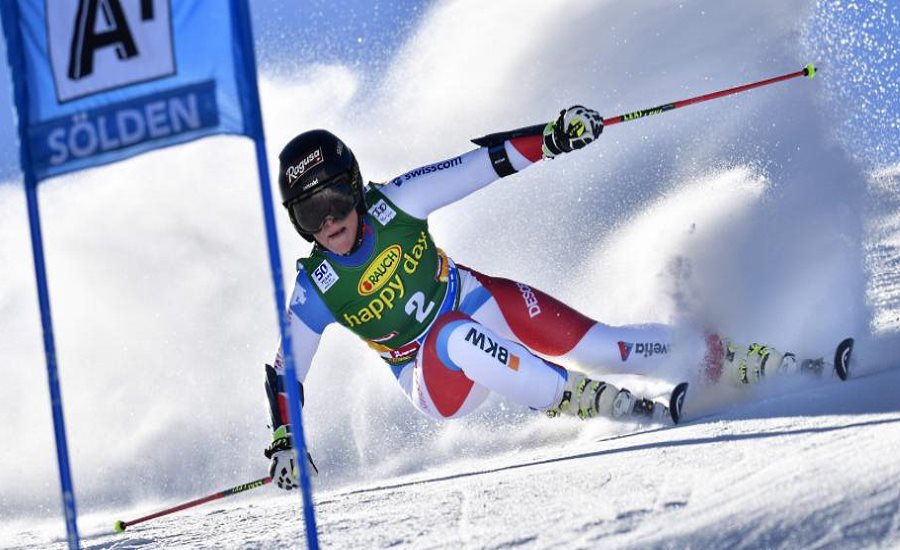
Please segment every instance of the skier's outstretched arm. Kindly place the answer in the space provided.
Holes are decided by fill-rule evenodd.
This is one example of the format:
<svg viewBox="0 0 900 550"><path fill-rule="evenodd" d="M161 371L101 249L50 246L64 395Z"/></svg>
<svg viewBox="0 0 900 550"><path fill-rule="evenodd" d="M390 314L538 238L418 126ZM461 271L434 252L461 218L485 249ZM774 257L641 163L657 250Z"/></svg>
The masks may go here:
<svg viewBox="0 0 900 550"><path fill-rule="evenodd" d="M288 307L289 327L292 345L292 356L296 371L300 397L302 406L304 402L303 382L308 372L325 327L335 319L320 297L314 290L305 271L301 269L297 276L294 290ZM270 474L278 487L290 490L298 487L295 469L292 435L289 419L286 384L291 383L284 377L284 359L282 346L279 345L274 366L266 365L266 392L269 403L273 434L273 441L265 451L266 457L271 459ZM314 472L318 472L308 452L307 458Z"/></svg>
<svg viewBox="0 0 900 550"><path fill-rule="evenodd" d="M395 178L381 189L382 193L398 206L413 216L424 219L435 210L459 200L501 178L515 173L544 158L548 158L583 147L598 137L603 129L602 117L595 111L578 106L562 110L558 118L547 124L542 134L517 136L513 133L501 133L488 136L487 145L458 156L414 169Z"/></svg>

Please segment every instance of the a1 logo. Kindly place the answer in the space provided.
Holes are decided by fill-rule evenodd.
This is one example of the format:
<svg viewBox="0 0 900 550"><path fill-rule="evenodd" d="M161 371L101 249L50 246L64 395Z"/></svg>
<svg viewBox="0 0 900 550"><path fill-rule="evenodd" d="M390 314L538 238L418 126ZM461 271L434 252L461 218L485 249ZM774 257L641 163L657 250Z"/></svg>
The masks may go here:
<svg viewBox="0 0 900 550"><path fill-rule="evenodd" d="M175 74L175 67L170 0L45 0L45 9L51 65L58 99L60 103L108 90Z"/></svg>

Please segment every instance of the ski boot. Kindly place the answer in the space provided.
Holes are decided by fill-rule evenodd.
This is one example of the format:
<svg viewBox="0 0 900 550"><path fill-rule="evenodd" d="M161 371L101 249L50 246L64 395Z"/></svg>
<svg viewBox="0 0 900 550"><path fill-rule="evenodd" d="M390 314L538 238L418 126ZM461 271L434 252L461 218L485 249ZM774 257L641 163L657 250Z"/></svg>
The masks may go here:
<svg viewBox="0 0 900 550"><path fill-rule="evenodd" d="M795 355L791 353L781 353L777 349L755 343L748 346L740 346L728 338L724 338L711 332L706 338L707 348L707 353L704 359L703 370L704 380L708 383L714 384L723 380L738 385L756 383L762 380L767 374L796 372L798 369Z"/></svg>
<svg viewBox="0 0 900 550"><path fill-rule="evenodd" d="M754 343L746 347L736 344L731 340L710 332L707 336L707 352L703 366L703 380L711 384L718 383L723 379L737 385L744 385L759 382L769 374L810 374L821 377L828 363L822 358L804 360L798 363L796 355L789 352L783 353L774 348ZM847 338L838 345L832 367L841 380L846 380L849 375L850 359L853 346L853 338Z"/></svg>
<svg viewBox="0 0 900 550"><path fill-rule="evenodd" d="M584 374L570 370L560 403L546 411L549 417L555 417L565 414L585 419L597 416L605 416L613 419L677 424L680 420L684 398L688 387L687 383L678 384L670 395L668 405L646 398L639 398L626 389L617 387L609 383L587 378Z"/></svg>
<svg viewBox="0 0 900 550"><path fill-rule="evenodd" d="M827 366L831 366L836 375L844 382L848 379L850 372L851 357L854 344L854 338L844 338L838 345L835 351L833 364L827 363L823 357L812 359L806 359L801 362L799 369L800 373L810 374L816 376L821 377L825 371Z"/></svg>

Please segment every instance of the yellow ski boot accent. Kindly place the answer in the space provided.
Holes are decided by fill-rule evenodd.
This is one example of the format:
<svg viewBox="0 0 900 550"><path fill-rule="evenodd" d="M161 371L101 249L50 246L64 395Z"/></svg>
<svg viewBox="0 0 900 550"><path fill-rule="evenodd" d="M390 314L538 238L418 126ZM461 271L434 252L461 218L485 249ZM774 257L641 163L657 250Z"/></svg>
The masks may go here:
<svg viewBox="0 0 900 550"><path fill-rule="evenodd" d="M584 374L569 370L561 401L556 406L547 410L546 414L552 418L565 414L585 419L597 416L599 397L607 387L605 383L587 378Z"/></svg>

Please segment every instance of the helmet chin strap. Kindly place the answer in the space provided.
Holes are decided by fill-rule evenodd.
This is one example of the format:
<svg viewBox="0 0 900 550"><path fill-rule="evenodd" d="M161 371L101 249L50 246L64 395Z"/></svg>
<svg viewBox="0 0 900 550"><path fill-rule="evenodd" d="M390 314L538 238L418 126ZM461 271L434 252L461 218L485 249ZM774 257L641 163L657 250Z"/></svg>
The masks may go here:
<svg viewBox="0 0 900 550"><path fill-rule="evenodd" d="M357 233L354 245L351 249L346 255L350 255L351 254L358 250L362 243L364 235L364 228L365 220L363 215L358 212L359 211L354 210L354 212L358 217L357 229Z"/></svg>

